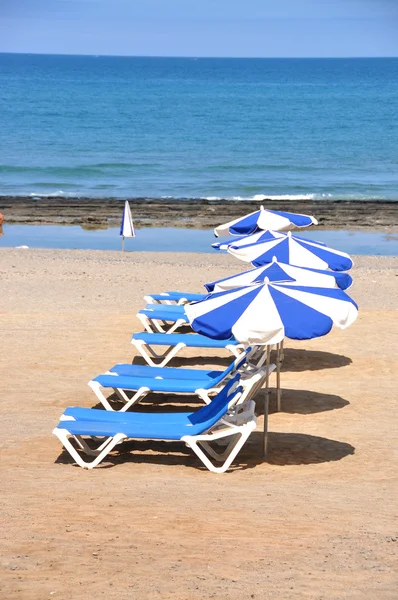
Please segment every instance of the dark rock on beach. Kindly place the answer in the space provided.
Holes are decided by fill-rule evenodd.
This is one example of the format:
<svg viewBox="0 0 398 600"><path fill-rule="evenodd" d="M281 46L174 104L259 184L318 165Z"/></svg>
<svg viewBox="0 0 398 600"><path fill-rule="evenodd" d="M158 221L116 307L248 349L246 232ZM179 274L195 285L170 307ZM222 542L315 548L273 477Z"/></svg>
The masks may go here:
<svg viewBox="0 0 398 600"><path fill-rule="evenodd" d="M259 209L262 203L268 209L295 212L314 215L319 220L319 227L326 229L355 229L384 230L394 233L398 231L398 202L389 201L361 200L340 201L336 200L279 200L243 201L196 199L176 199L131 198L129 200L134 222L137 227L179 227L205 229L210 229L219 224ZM119 225L125 200L110 198L97 198L33 197L1 196L0 201L0 210L4 215L5 223L80 225L87 228L101 228Z"/></svg>

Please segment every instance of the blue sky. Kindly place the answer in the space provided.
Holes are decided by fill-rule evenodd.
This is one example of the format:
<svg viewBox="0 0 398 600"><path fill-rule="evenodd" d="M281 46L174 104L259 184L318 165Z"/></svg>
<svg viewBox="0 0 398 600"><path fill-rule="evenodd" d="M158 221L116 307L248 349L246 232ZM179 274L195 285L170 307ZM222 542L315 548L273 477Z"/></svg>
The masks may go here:
<svg viewBox="0 0 398 600"><path fill-rule="evenodd" d="M398 56L398 0L0 0L0 52L14 52L164 56L299 57L385 56Z"/></svg>

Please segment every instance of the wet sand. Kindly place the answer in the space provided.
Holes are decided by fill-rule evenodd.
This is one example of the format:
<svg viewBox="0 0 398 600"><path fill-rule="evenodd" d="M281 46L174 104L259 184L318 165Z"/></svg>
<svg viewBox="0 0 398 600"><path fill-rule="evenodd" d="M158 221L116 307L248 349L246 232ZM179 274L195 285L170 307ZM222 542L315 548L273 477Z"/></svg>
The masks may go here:
<svg viewBox="0 0 398 600"><path fill-rule="evenodd" d="M212 229L215 224L220 224L256 210L263 204L266 208L314 215L318 219L320 228L331 229L366 229L381 230L393 233L398 232L398 203L383 201L365 201L297 200L230 201L222 200L187 200L183 199L178 201L140 198L133 198L129 200L134 220L138 227L186 227ZM110 198L97 199L87 198L25 197L15 197L1 196L0 201L0 212L4 214L6 223L35 224L70 224L96 228L112 226L119 226L124 201Z"/></svg>
<svg viewBox="0 0 398 600"><path fill-rule="evenodd" d="M397 496L396 459L397 436L396 415L398 356L397 317L398 257L355 257L353 296L361 306L358 320L352 327L309 342L288 342L283 372L283 413L275 413L275 398L271 399L269 456L265 462L260 458L262 416L254 433L229 472L218 476L202 469L198 460L181 444L145 442L126 444L99 468L87 472L74 465L51 432L67 405L95 406L96 399L86 382L115 363L136 360L130 342L131 332L140 330L135 314L143 305L143 293L175 289L200 292L203 283L244 269L230 256L190 254L0 249L0 344L2 455L0 466L2 501L0 552L0 597L9 600L88 600L103 598L123 600L200 600L211 598L218 600L396 600L397 583L395 501ZM178 364L188 366L225 365L225 354L185 352ZM182 400L179 407L198 406Z"/></svg>

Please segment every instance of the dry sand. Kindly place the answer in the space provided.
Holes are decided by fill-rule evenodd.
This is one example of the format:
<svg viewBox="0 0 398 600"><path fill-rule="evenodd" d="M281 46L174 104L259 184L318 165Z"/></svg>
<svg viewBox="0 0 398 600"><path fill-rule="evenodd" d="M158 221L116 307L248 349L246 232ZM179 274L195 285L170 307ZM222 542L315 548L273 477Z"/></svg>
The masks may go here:
<svg viewBox="0 0 398 600"><path fill-rule="evenodd" d="M360 303L360 319L350 328L310 342L288 343L283 375L284 412L270 414L270 445L268 461L260 460L261 422L231 470L223 475L210 474L183 446L160 443L131 443L101 467L89 472L75 467L51 432L64 408L69 405L95 406L95 399L87 380L119 361L130 362L134 355L129 343L131 332L139 329L135 313L143 304L143 293L173 289L200 290L202 283L240 270L231 256L154 254L4 249L0 251L1 292L0 307L2 456L1 461L2 513L0 597L7 600L178 599L310 599L391 600L397 597L396 551L398 538L394 512L396 501L396 415L398 356L397 321L398 258L358 258L353 274L356 280L350 294ZM187 353L180 363L192 366L199 361ZM208 354L200 363L226 364Z"/></svg>

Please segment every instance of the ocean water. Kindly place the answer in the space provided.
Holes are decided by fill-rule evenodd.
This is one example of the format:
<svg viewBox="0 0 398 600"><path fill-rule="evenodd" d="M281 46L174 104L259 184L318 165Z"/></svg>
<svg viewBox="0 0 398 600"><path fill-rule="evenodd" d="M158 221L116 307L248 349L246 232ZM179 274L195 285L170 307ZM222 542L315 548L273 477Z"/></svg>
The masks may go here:
<svg viewBox="0 0 398 600"><path fill-rule="evenodd" d="M113 228L94 230L86 230L78 226L42 225L29 225L5 224L0 229L0 248L9 247L49 248L68 249L121 250L121 239L118 228ZM195 252L213 254L221 253L210 246L214 241L213 230L201 230L177 228L144 228L137 231L137 236L133 239L125 239L125 252L143 251L148 252ZM315 229L299 233L302 237L323 242L330 246L350 254L363 255L396 255L397 243L397 235L380 232L352 231L337 230L329 231ZM237 268L243 264L237 261Z"/></svg>
<svg viewBox="0 0 398 600"><path fill-rule="evenodd" d="M290 197L336 199L398 199L398 59L224 59L104 57L0 54L0 194L110 197L237 198Z"/></svg>

